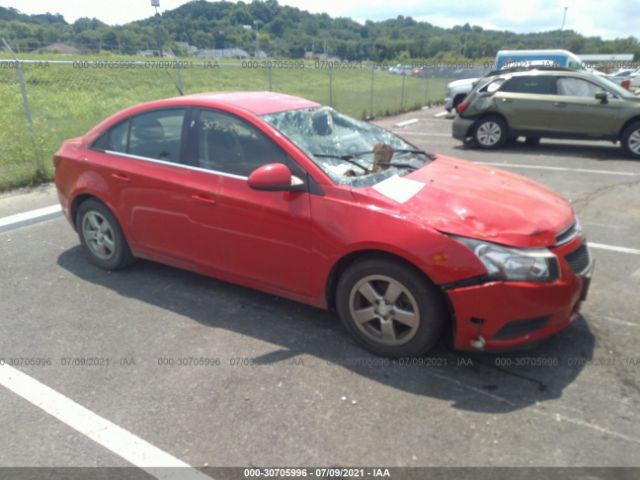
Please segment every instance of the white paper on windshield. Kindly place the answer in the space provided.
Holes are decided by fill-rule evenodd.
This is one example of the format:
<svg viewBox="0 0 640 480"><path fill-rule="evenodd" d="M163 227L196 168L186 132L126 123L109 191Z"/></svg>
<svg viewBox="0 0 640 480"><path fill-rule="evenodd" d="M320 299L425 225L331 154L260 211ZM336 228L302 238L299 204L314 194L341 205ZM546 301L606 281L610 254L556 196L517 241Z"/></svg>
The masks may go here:
<svg viewBox="0 0 640 480"><path fill-rule="evenodd" d="M417 194L425 185L425 183L401 177L394 175L373 186L374 189L383 195L399 203L404 203Z"/></svg>

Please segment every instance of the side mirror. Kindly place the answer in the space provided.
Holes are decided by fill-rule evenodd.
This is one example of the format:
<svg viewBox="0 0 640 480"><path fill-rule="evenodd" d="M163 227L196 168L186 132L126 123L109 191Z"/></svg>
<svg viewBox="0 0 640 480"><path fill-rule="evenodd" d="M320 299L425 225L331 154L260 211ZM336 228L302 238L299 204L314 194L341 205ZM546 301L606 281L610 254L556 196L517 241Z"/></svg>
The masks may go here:
<svg viewBox="0 0 640 480"><path fill-rule="evenodd" d="M272 191L281 191L298 190L304 186L304 182L297 177L293 176L287 166L281 163L272 163L260 167L252 172L248 179L248 185L255 190Z"/></svg>
<svg viewBox="0 0 640 480"><path fill-rule="evenodd" d="M605 92L599 92L595 94L595 99L599 100L603 104L608 102L608 94Z"/></svg>

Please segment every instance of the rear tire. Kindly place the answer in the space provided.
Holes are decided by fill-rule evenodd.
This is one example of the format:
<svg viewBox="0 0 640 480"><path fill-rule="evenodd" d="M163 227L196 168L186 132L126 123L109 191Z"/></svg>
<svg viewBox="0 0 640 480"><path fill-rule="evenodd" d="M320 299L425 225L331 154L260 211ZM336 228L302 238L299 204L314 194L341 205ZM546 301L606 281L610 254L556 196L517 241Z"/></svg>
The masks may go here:
<svg viewBox="0 0 640 480"><path fill-rule="evenodd" d="M116 270L124 268L132 264L135 260L120 226L114 215L102 202L92 198L81 203L76 214L76 228L82 246L92 263L106 270Z"/></svg>
<svg viewBox="0 0 640 480"><path fill-rule="evenodd" d="M392 357L418 356L424 354L432 348L442 335L447 318L445 306L437 289L421 275L409 267L397 261L375 258L358 261L344 272L337 285L336 306L342 322L357 342L366 349L378 355Z"/></svg>
<svg viewBox="0 0 640 480"><path fill-rule="evenodd" d="M625 152L630 156L635 159L640 159L640 121L637 121L628 126L624 131L621 138L621 145Z"/></svg>
<svg viewBox="0 0 640 480"><path fill-rule="evenodd" d="M506 122L501 118L497 116L487 116L477 121L473 130L473 138L477 147L484 149L496 149L504 146L509 136Z"/></svg>

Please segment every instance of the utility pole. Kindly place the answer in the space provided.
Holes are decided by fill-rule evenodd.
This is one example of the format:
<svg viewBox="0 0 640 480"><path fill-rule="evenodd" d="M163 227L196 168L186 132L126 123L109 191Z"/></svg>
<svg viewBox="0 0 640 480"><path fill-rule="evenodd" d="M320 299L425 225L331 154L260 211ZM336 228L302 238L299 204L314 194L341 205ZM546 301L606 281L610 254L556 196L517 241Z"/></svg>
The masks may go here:
<svg viewBox="0 0 640 480"><path fill-rule="evenodd" d="M565 6L564 9L563 20L562 20L560 36L560 47L564 47L564 29L565 25L568 6Z"/></svg>
<svg viewBox="0 0 640 480"><path fill-rule="evenodd" d="M164 56L163 51L162 39L161 30L161 18L158 9L160 6L160 0L151 0L151 5L155 8L156 30L157 44L160 58Z"/></svg>
<svg viewBox="0 0 640 480"><path fill-rule="evenodd" d="M257 19L255 22L254 20L255 36L255 53L254 57L258 58L259 48L259 25L260 23Z"/></svg>

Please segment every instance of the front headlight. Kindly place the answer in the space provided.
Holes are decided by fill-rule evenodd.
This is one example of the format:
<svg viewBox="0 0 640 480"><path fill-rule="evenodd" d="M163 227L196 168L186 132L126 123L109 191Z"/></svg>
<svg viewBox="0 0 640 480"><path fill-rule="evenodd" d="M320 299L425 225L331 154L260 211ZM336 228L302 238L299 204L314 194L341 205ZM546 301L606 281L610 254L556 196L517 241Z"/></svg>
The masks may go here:
<svg viewBox="0 0 640 480"><path fill-rule="evenodd" d="M488 275L491 279L498 280L546 282L556 280L559 276L559 268L556 255L544 248L528 249L521 249L511 248L484 241L454 236L453 238L471 249L487 269Z"/></svg>

